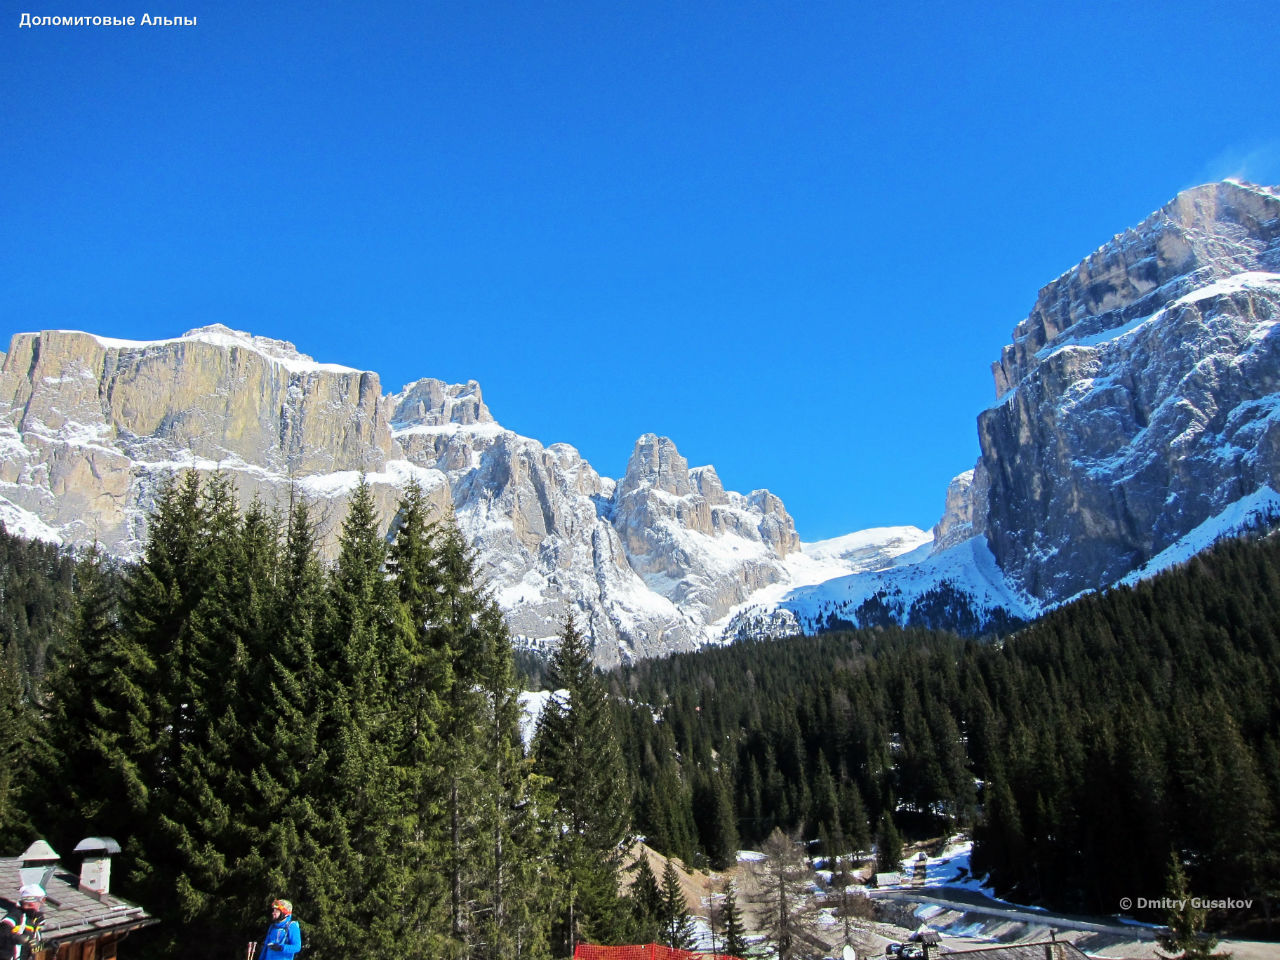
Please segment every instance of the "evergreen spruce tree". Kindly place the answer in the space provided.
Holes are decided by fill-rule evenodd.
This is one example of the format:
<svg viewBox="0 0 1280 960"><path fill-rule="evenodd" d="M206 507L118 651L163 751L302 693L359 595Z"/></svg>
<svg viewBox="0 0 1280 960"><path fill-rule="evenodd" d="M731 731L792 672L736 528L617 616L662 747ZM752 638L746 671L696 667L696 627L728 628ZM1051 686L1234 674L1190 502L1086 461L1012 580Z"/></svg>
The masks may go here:
<svg viewBox="0 0 1280 960"><path fill-rule="evenodd" d="M885 812L882 816L876 837L877 871L882 872L899 872L902 868L903 845L901 837L890 813Z"/></svg>
<svg viewBox="0 0 1280 960"><path fill-rule="evenodd" d="M240 705L246 701L245 679L248 675L242 645L225 613L240 599L235 580L243 567L238 541L240 517L229 479L216 474L201 485L200 528L195 531L198 557L187 572L194 589L187 592L192 604L183 629L183 659L171 682L185 727L173 746L170 761L174 775L154 796L150 815L155 825L155 843L166 864L155 880L167 872L176 894L175 909L183 929L156 933L173 943L189 936L195 944L189 950L198 957L213 952L220 931L233 921L240 883L234 869L245 849L242 825L251 810L239 748L246 729Z"/></svg>
<svg viewBox="0 0 1280 960"><path fill-rule="evenodd" d="M636 859L629 869L635 873L628 898L632 917L632 930L629 939L638 944L655 943L662 937L662 893L651 867L646 849L642 844L637 849Z"/></svg>
<svg viewBox="0 0 1280 960"><path fill-rule="evenodd" d="M389 828L398 815L399 785L393 774L391 666L395 596L384 571L387 544L380 532L372 491L362 475L349 503L339 539L339 554L328 581L327 621L318 634L316 654L325 693L318 708L318 737L325 748L314 781L328 855L342 884L339 902L320 904L311 926L313 944L356 945L375 954L392 954L399 949L398 939L388 931L384 918L394 899L399 873L393 869L396 839Z"/></svg>
<svg viewBox="0 0 1280 960"><path fill-rule="evenodd" d="M159 493L143 556L126 581L121 607L121 629L112 631L100 656L104 678L99 690L97 725L88 739L92 753L75 776L95 785L103 801L93 822L96 831L119 839L123 849L114 866L120 870L120 888L162 920L162 930L147 939L159 955L181 927L180 888L184 865L170 843L170 832L160 820L159 811L171 811L185 745L193 743L196 733L195 702L192 687L194 648L190 621L207 583L207 518L198 476L191 471L165 485Z"/></svg>
<svg viewBox="0 0 1280 960"><path fill-rule="evenodd" d="M0 646L0 841L8 849L22 843L30 828L23 811L25 806L20 791L24 783L24 770L30 777L34 728L29 707L23 692L23 679L17 642L9 641Z"/></svg>
<svg viewBox="0 0 1280 960"><path fill-rule="evenodd" d="M721 771L714 771L707 775L700 777L693 792L693 811L698 830L700 843L711 867L718 870L726 869L735 862L738 845L738 836L734 808L728 785Z"/></svg>
<svg viewBox="0 0 1280 960"><path fill-rule="evenodd" d="M329 695L315 650L327 618L325 580L317 555L314 523L307 500L295 494L285 521L270 619L271 633L252 661L250 696L243 699L257 713L244 721L254 732L250 744L255 759L248 779L257 795L252 805L251 842L242 864L246 876L242 893L257 907L275 896L288 896L317 915L343 902L345 878L338 873L328 854L330 838L321 789L325 756L319 738L322 701ZM343 944L325 942L323 929L316 946L324 950L342 950Z"/></svg>
<svg viewBox="0 0 1280 960"><path fill-rule="evenodd" d="M521 710L511 643L502 615L495 603L486 596L474 623L482 641L480 661L474 667L479 677L478 688L482 695L475 746L480 751L475 759L480 788L476 803L474 849L469 855L466 898L473 915L468 940L472 956L494 960L537 960L549 954L550 923L556 879L550 860L544 852L553 844L546 815L552 805L544 784L526 763L520 729Z"/></svg>
<svg viewBox="0 0 1280 960"><path fill-rule="evenodd" d="M557 923L559 949L571 954L574 944L582 940L613 941L625 928L625 916L617 894L622 845L629 829L626 776L605 689L593 669L587 644L570 617L549 668L549 685L556 690L540 717L534 743L534 755L539 772L550 779L556 798L553 816L561 832L554 845L554 858L564 878L565 896Z"/></svg>
<svg viewBox="0 0 1280 960"><path fill-rule="evenodd" d="M1214 952L1219 940L1205 932L1207 911L1197 906L1193 898L1182 864L1176 853L1171 854L1167 876L1166 897L1172 905L1167 918L1168 933L1157 934L1157 942L1171 960L1230 960L1231 954Z"/></svg>
<svg viewBox="0 0 1280 960"><path fill-rule="evenodd" d="M391 931L400 951L412 955L450 954L452 901L448 875L438 873L440 865L452 862L447 835L446 753L441 734L446 698L452 681L450 660L432 645L431 631L444 601L437 566L437 524L429 518L430 507L417 484L412 482L401 499L394 523L395 533L386 561L396 591L396 617L388 667L390 700L398 705L390 735L393 772L400 794L390 826L392 835L390 887L382 892L389 899Z"/></svg>
<svg viewBox="0 0 1280 960"><path fill-rule="evenodd" d="M42 743L28 785L32 793L32 809L40 811L40 831L50 839L56 849L64 849L82 837L87 824L99 822L104 810L113 801L91 779L66 773L93 770L99 757L93 739L105 715L101 693L107 678L107 652L119 627L119 580L109 572L105 557L95 545L78 564L75 577L77 588L75 605L66 634L52 653L41 692L46 714L39 730Z"/></svg>
<svg viewBox="0 0 1280 960"><path fill-rule="evenodd" d="M660 914L662 930L662 942L673 949L680 950L692 950L695 944L695 928L686 903L677 872L672 862L669 858L665 863L660 889Z"/></svg>
<svg viewBox="0 0 1280 960"><path fill-rule="evenodd" d="M748 945L740 908L737 903L736 890L732 880L727 884L721 911L721 924L723 931L723 951L729 955L741 959L747 957Z"/></svg>

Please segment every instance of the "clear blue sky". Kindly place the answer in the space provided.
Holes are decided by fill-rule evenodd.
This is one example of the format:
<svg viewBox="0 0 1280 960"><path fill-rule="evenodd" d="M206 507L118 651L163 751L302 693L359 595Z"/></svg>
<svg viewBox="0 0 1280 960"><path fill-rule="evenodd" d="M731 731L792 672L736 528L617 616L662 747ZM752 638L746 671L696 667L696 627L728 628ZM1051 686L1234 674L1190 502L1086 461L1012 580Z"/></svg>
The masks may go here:
<svg viewBox="0 0 1280 960"><path fill-rule="evenodd" d="M975 414L994 397L988 366L1046 283L1188 186L1229 175L1280 183L1280 93L1273 3L945 3L455 0L400 3L306 2L26 0L5 5L0 32L0 341L26 329L79 328L124 338L164 338L212 321L291 341L317 359L377 370L388 392L420 376L479 381L499 422L527 436L575 444L603 475L621 476L636 437L648 430L671 436L692 464L714 463L729 489L768 487L784 499L806 541L882 524L932 525L941 511L946 481L976 460ZM19 27L21 13L198 16L195 27Z"/></svg>

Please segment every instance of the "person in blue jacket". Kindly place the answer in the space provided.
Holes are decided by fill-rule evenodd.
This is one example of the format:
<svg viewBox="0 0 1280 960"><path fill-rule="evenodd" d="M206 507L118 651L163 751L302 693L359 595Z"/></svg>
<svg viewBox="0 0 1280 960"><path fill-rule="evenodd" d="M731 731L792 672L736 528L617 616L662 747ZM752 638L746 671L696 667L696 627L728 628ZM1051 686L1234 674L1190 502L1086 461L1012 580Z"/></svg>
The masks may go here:
<svg viewBox="0 0 1280 960"><path fill-rule="evenodd" d="M258 960L292 960L301 948L302 944L299 924L292 916L292 905L288 900L278 899L272 902L272 922L265 935L258 956Z"/></svg>

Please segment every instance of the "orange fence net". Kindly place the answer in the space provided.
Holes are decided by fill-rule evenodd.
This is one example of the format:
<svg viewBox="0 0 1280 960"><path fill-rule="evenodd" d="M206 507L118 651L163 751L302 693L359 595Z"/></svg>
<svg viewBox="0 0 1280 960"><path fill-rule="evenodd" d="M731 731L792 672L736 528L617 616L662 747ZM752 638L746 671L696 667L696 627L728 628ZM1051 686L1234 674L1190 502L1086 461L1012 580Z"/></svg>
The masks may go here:
<svg viewBox="0 0 1280 960"><path fill-rule="evenodd" d="M574 960L738 960L738 958L723 954L679 950L656 944L616 946L607 946L588 944L578 944L574 952Z"/></svg>

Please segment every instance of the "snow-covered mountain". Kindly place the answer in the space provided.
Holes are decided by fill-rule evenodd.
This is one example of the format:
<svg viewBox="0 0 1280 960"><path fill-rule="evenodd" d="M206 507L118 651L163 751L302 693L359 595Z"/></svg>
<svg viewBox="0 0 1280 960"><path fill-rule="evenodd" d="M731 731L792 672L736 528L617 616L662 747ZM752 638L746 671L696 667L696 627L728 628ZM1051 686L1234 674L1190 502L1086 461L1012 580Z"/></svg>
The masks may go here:
<svg viewBox="0 0 1280 960"><path fill-rule="evenodd" d="M891 619L976 630L1034 616L1081 593L1152 575L1232 533L1280 516L1280 238L1280 191L1228 180L1185 191L1138 226L1117 236L1045 288L993 367L997 400L977 416L981 455L976 467L952 481L932 547L911 556L912 562L790 591L780 600L772 621L812 629L834 620L867 624Z"/></svg>
<svg viewBox="0 0 1280 960"><path fill-rule="evenodd" d="M416 480L439 510L453 509L514 632L535 647L555 635L570 611L594 639L600 664L685 650L707 642L849 623L910 622L978 630L1032 616L1079 593L1155 572L1280 507L1280 195L1273 189L1225 181L1188 191L1045 287L994 366L997 400L977 417L982 457L948 487L943 517L931 534L908 526L871 530L816 544L801 544L783 503L767 491L727 492L711 466L691 468L669 439L649 434L638 439L623 478L604 478L568 444L546 445L503 428L487 409L479 386L423 379L385 396L376 373L311 360L290 344L213 325L164 341L135 342L59 330L16 335L0 369L0 520L12 531L70 543L99 542L123 556L139 552L158 483L178 470L225 471L243 498L282 504L296 487L316 501L322 543L332 553L348 496L363 472L387 521L407 483Z"/></svg>
<svg viewBox="0 0 1280 960"><path fill-rule="evenodd" d="M348 496L364 472L386 522L407 483L416 480L439 510L450 509L477 550L483 573L515 631L533 645L556 635L570 611L595 640L597 659L604 664L694 647L719 632L711 626L759 589L788 580L787 556L800 550L793 522L780 500L762 489L745 495L725 490L712 467L690 468L669 438L641 436L622 479L603 478L569 444L544 445L503 428L488 411L477 383L451 385L427 378L384 396L376 374L312 360L288 344L213 325L164 341L134 342L63 330L14 336L0 375L0 520L14 532L70 543L99 542L120 555L135 555L144 543L147 516L160 481L181 469L220 470L233 479L241 499L283 504L295 487L316 501L322 543L332 553Z"/></svg>

